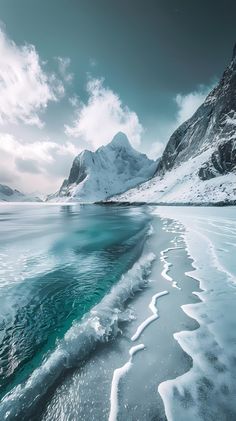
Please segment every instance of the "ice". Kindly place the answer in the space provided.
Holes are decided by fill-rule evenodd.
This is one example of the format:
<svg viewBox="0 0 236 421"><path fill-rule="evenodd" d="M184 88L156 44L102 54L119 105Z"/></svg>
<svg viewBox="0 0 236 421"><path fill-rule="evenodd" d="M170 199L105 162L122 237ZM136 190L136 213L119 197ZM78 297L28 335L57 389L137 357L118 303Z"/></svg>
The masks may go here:
<svg viewBox="0 0 236 421"><path fill-rule="evenodd" d="M193 363L192 369L180 377L159 384L158 390L164 402L166 415L168 420L231 420L236 419L236 386L235 382L236 372L236 316L235 312L236 290L235 241L236 231L236 207L220 208L188 208L164 207L154 211L164 218L169 218L185 226L183 237L188 255L193 261L193 271L186 273L188 276L198 280L202 291L197 294L202 302L182 306L183 311L189 316L197 320L200 326L196 331L183 331L175 333L174 337L186 353L192 357Z"/></svg>

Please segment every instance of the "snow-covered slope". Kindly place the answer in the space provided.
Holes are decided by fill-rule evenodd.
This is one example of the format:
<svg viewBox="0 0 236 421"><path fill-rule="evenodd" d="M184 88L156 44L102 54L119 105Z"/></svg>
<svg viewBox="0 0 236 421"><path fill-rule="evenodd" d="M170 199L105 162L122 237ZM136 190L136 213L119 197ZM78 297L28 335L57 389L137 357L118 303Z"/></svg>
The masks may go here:
<svg viewBox="0 0 236 421"><path fill-rule="evenodd" d="M157 167L157 163L147 158L147 156L135 150L130 144L126 136L122 133L118 133L108 145L100 147L97 151L93 152L85 150L76 157L73 163L68 179L64 181L60 189L56 194L48 196L48 200L57 200L61 201L70 200L77 200L83 202L92 202L105 199L110 196L127 190L147 180L152 177Z"/></svg>
<svg viewBox="0 0 236 421"><path fill-rule="evenodd" d="M210 155L210 151L198 157L192 158L175 169L166 173L163 177L157 176L147 182L142 184L136 188L132 189L121 195L112 197L110 200L115 201L136 202L189 204L192 203L200 204L217 203L228 203L236 200L236 173L230 173L226 175L222 175L205 181L199 179L198 172L199 167Z"/></svg>
<svg viewBox="0 0 236 421"><path fill-rule="evenodd" d="M26 195L19 191L15 189L14 190L8 186L0 184L0 202L41 202L41 200L37 197L35 197L31 195Z"/></svg>
<svg viewBox="0 0 236 421"><path fill-rule="evenodd" d="M174 203L189 203L226 202L236 200L236 45L231 62L225 71L219 83L208 96L205 101L190 119L181 125L172 135L159 162L154 178L148 182L113 199L121 201L138 201Z"/></svg>

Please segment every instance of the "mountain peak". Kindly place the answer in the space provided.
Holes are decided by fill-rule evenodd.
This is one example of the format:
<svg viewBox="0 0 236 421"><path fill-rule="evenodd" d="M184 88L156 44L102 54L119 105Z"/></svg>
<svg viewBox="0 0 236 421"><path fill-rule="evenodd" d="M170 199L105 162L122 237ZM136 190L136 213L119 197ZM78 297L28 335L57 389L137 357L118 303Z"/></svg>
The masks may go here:
<svg viewBox="0 0 236 421"><path fill-rule="evenodd" d="M82 152L73 162L68 179L64 181L58 193L53 196L49 197L49 200L55 199L62 200L77 200L83 202L92 202L104 199L136 186L142 182L147 180L152 177L156 169L156 162L151 160L145 155L135 150L131 145L127 137L124 133L118 132L109 144L100 147L94 152Z"/></svg>
<svg viewBox="0 0 236 421"><path fill-rule="evenodd" d="M122 132L118 132L113 138L111 142L110 143L111 146L120 147L131 147L131 145L126 135Z"/></svg>

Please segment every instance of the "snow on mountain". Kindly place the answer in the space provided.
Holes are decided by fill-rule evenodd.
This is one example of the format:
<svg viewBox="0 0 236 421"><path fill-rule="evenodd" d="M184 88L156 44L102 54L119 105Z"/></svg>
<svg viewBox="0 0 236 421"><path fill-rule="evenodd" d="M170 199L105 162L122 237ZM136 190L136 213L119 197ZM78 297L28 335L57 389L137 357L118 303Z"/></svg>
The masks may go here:
<svg viewBox="0 0 236 421"><path fill-rule="evenodd" d="M101 147L94 152L85 150L75 158L68 179L64 181L59 191L55 194L48 196L47 200L62 201L68 201L75 200L83 202L92 202L104 199L112 195L123 192L151 178L155 172L158 162L148 159L146 155L135 150L130 144L125 134L119 132L108 145Z"/></svg>
<svg viewBox="0 0 236 421"><path fill-rule="evenodd" d="M30 195L26 195L19 191L15 189L13 189L8 186L0 184L0 202L41 202L41 200L37 197L32 196Z"/></svg>
<svg viewBox="0 0 236 421"><path fill-rule="evenodd" d="M232 60L224 73L218 85L214 88L191 118L182 124L172 135L159 162L155 175L153 179L119 196L111 199L122 201L137 201L175 203L203 203L230 202L236 200L236 47L235 45Z"/></svg>
<svg viewBox="0 0 236 421"><path fill-rule="evenodd" d="M120 195L113 197L109 200L123 202L136 202L189 204L188 203L204 204L211 203L224 203L236 201L236 173L230 173L226 175L222 175L205 181L199 179L198 172L199 167L210 155L211 151L207 152L197 157L190 159L175 169L166 173L163 177L157 176L145 183Z"/></svg>

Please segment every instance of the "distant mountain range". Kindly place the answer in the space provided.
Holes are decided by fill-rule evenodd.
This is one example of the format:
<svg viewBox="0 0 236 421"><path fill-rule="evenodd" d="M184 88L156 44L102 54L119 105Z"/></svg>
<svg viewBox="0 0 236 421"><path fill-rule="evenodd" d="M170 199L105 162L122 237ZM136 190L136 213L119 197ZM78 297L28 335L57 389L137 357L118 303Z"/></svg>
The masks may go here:
<svg viewBox="0 0 236 421"><path fill-rule="evenodd" d="M26 195L19 191L15 189L10 188L9 186L0 184L0 202L42 202L42 201L39 197L31 195Z"/></svg>

